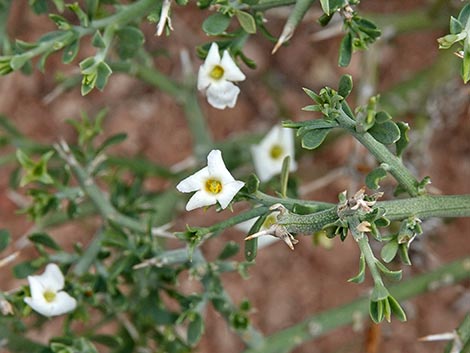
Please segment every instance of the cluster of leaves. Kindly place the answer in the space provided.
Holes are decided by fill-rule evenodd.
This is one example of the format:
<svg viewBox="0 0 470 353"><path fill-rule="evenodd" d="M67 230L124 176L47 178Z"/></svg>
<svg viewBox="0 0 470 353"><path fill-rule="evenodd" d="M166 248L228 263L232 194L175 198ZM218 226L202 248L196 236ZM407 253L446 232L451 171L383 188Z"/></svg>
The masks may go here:
<svg viewBox="0 0 470 353"><path fill-rule="evenodd" d="M447 35L438 39L439 47L441 49L447 49L457 43L459 49L456 54L463 59L462 62L462 78L465 84L470 80L470 39L469 35L470 27L470 4L466 4L461 10L457 18L451 16L450 23L450 34Z"/></svg>

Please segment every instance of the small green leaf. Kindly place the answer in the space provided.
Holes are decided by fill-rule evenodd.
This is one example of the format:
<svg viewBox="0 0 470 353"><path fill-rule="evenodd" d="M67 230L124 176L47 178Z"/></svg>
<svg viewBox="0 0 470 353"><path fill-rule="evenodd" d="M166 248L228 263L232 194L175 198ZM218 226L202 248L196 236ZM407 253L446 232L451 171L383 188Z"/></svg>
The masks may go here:
<svg viewBox="0 0 470 353"><path fill-rule="evenodd" d="M121 338L117 336L100 334L96 334L96 335L89 336L88 339L95 342L110 348L115 348L113 349L119 348L121 347L123 342Z"/></svg>
<svg viewBox="0 0 470 353"><path fill-rule="evenodd" d="M188 326L187 336L188 338L188 343L191 347L198 343L204 331L204 322L200 314L195 312L194 316Z"/></svg>
<svg viewBox="0 0 470 353"><path fill-rule="evenodd" d="M219 260L224 260L229 258L237 254L240 248L240 247L237 242L232 241L228 241L230 242L227 242L218 257Z"/></svg>
<svg viewBox="0 0 470 353"><path fill-rule="evenodd" d="M339 54L339 58L338 63L340 67L344 67L348 66L351 60L353 49L353 47L352 34L348 32L343 38L340 45Z"/></svg>
<svg viewBox="0 0 470 353"><path fill-rule="evenodd" d="M393 280L399 281L400 280L402 276L402 272L401 270L395 271L393 271L389 269L379 261L378 262L377 260L376 265L378 268L384 275Z"/></svg>
<svg viewBox="0 0 470 353"><path fill-rule="evenodd" d="M388 298L388 302L390 306L390 308L392 312L399 320L403 322L407 321L406 313L404 311L398 302L394 297L390 295Z"/></svg>
<svg viewBox="0 0 470 353"><path fill-rule="evenodd" d="M307 88L302 88L305 93L313 100L317 103L320 103L321 101L321 100L320 96L315 93L314 91Z"/></svg>
<svg viewBox="0 0 470 353"><path fill-rule="evenodd" d="M103 61L98 64L97 68L97 72L96 87L101 91L103 90L107 82L110 75L111 75L112 71L108 64Z"/></svg>
<svg viewBox="0 0 470 353"><path fill-rule="evenodd" d="M373 125L368 131L375 139L385 145L392 144L396 142L400 139L400 130L397 125L397 124L392 121L387 121L381 124L377 123Z"/></svg>
<svg viewBox="0 0 470 353"><path fill-rule="evenodd" d="M374 301L370 300L369 313L372 320L376 323L380 323L383 319L383 305L382 301Z"/></svg>
<svg viewBox="0 0 470 353"><path fill-rule="evenodd" d="M381 167L378 167L373 170L367 175L365 180L366 186L370 189L374 190L379 189L379 182L387 176L387 173L385 169Z"/></svg>
<svg viewBox="0 0 470 353"><path fill-rule="evenodd" d="M470 36L467 36L464 40L464 52L462 66L462 78L465 84L466 83L470 80Z"/></svg>
<svg viewBox="0 0 470 353"><path fill-rule="evenodd" d="M249 194L253 194L258 191L260 182L259 178L254 174L250 174L248 178L247 179L245 186L246 189Z"/></svg>
<svg viewBox="0 0 470 353"><path fill-rule="evenodd" d="M106 43L105 43L101 34L99 30L97 30L94 34L91 41L92 45L96 48L101 48L101 49L106 47Z"/></svg>
<svg viewBox="0 0 470 353"><path fill-rule="evenodd" d="M61 250L61 247L57 244L55 240L51 238L48 234L44 233L33 233L28 237L30 241L31 241L36 244L40 244L52 249L57 250Z"/></svg>
<svg viewBox="0 0 470 353"><path fill-rule="evenodd" d="M458 16L458 21L462 24L466 24L470 16L470 4L467 3L461 10Z"/></svg>
<svg viewBox="0 0 470 353"><path fill-rule="evenodd" d="M65 5L68 9L75 13L75 14L79 20L82 27L88 27L89 23L89 19L87 14L81 9L77 1L74 3Z"/></svg>
<svg viewBox="0 0 470 353"><path fill-rule="evenodd" d="M451 16L450 21L450 26L449 24L451 34L457 34L461 32L464 28L463 24L457 19L455 17Z"/></svg>
<svg viewBox="0 0 470 353"><path fill-rule="evenodd" d="M0 252L6 249L6 248L9 244L11 240L11 237L9 231L5 229L1 229L0 232Z"/></svg>
<svg viewBox="0 0 470 353"><path fill-rule="evenodd" d="M326 15L330 15L330 7L329 0L320 0L320 3L323 11Z"/></svg>
<svg viewBox="0 0 470 353"><path fill-rule="evenodd" d="M398 251L398 242L395 240L397 239L393 239L384 245L381 251L381 256L383 260L387 263L391 262L395 257Z"/></svg>
<svg viewBox="0 0 470 353"><path fill-rule="evenodd" d="M255 260L256 256L257 256L258 244L258 238L256 238L245 241L245 245L244 250L245 260L250 262ZM266 219L266 216L260 216L256 221L250 229L248 233L250 235L255 233L259 231L264 223Z"/></svg>
<svg viewBox="0 0 470 353"><path fill-rule="evenodd" d="M386 121L392 120L392 118L389 113L388 113L384 111L380 111L375 114L375 119L376 123L382 124L383 123L388 122Z"/></svg>
<svg viewBox="0 0 470 353"><path fill-rule="evenodd" d="M228 27L232 19L228 16L220 13L216 13L206 18L202 25L202 28L205 33L209 35L219 35L224 33Z"/></svg>
<svg viewBox="0 0 470 353"><path fill-rule="evenodd" d="M396 149L396 153L398 157L401 157L409 142L409 138L408 133L410 129L409 125L406 123L402 122L398 122L396 123L400 131L400 136L399 140L395 142Z"/></svg>
<svg viewBox="0 0 470 353"><path fill-rule="evenodd" d="M30 275L31 275L38 270L37 269L41 266L39 266L35 264L34 265L32 261L27 261L19 264L13 267L13 273L16 278L20 279L25 278Z"/></svg>
<svg viewBox="0 0 470 353"><path fill-rule="evenodd" d="M398 250L401 261L406 265L411 266L412 263L411 262L408 251L409 249L410 248L406 245L408 244L399 244Z"/></svg>
<svg viewBox="0 0 470 353"><path fill-rule="evenodd" d="M365 258L363 254L361 254L359 264L359 270L358 274L354 277L348 279L348 282L358 283L362 283L364 281L365 277L365 271L366 267Z"/></svg>
<svg viewBox="0 0 470 353"><path fill-rule="evenodd" d="M62 56L62 60L64 64L69 64L74 60L78 53L80 44L78 40L75 40L64 48Z"/></svg>
<svg viewBox="0 0 470 353"><path fill-rule="evenodd" d="M235 14L241 27L245 30L245 32L252 34L256 33L256 24L254 19L252 15L246 12L242 11L236 11Z"/></svg>
<svg viewBox="0 0 470 353"><path fill-rule="evenodd" d="M119 57L123 60L129 59L134 57L145 42L145 38L142 32L139 28L132 26L125 26L116 31L117 43L117 50Z"/></svg>
<svg viewBox="0 0 470 353"><path fill-rule="evenodd" d="M96 154L98 154L102 152L108 148L114 145L120 144L121 142L125 141L127 137L127 133L120 133L113 135L106 139L96 150Z"/></svg>
<svg viewBox="0 0 470 353"><path fill-rule="evenodd" d="M308 132L304 135L302 137L302 147L309 150L314 149L320 146L327 136L331 129L327 128L328 129L320 129L312 130Z"/></svg>
<svg viewBox="0 0 470 353"><path fill-rule="evenodd" d="M338 94L342 96L343 98L347 98L351 92L353 88L353 83L351 75L342 75L340 79L338 91Z"/></svg>

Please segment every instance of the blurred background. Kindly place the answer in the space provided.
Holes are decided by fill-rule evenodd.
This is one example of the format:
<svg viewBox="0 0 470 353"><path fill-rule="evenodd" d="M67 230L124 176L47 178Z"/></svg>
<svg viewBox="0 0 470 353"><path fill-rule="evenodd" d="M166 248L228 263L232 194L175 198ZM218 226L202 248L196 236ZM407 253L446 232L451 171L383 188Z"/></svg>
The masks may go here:
<svg viewBox="0 0 470 353"><path fill-rule="evenodd" d="M214 141L220 141L249 132L265 133L274 125L285 119L298 120L312 119L312 114L300 110L311 102L301 87L317 90L326 85L336 87L340 76L345 73L353 75L355 89L349 105L365 104L371 95L380 93L383 107L397 120L407 121L411 127L411 143L403 159L417 177L432 176L431 192L438 194L470 193L470 91L459 78L460 60L449 51L439 51L436 39L448 33L449 14L456 16L463 3L459 1L381 1L363 0L358 8L359 12L375 20L383 32L382 38L366 52L355 53L348 68L338 68L337 61L341 27L333 23L324 30L316 21L321 13L319 4L314 5L290 41L271 56L273 44L261 35L251 36L245 47L245 53L257 63L256 70L239 64L247 79L239 84L241 91L235 108L222 111L214 109L200 95L200 102ZM64 120L79 118L81 111L93 115L105 106L108 110L104 131L105 136L125 131L129 138L113 151L122 156L143 156L156 163L171 167L192 155L192 140L182 109L173 98L132 77L117 73L113 74L104 92L94 91L83 98L78 85L64 91L57 88L62 77L79 73L77 65L62 65L59 55L52 55L47 62L45 74L35 70L29 77L17 72L0 78L0 112L28 137L42 143L53 143L60 138L76 142L75 132ZM255 264L249 270L250 279L244 280L236 272L224 276L224 284L236 302L249 298L253 305L251 316L254 326L267 335L288 327L314 314L350 301L369 290L370 281L360 286L346 282L357 270L358 249L350 237L343 244L336 238L330 249L314 245L310 237L301 237L294 253L281 243L276 243L260 251ZM403 303L409 319L408 323L395 322L374 326L367 317L359 318L354 326L341 329L296 348L295 353L336 352L443 352L444 343L418 343L418 338L427 334L452 331L470 309L469 282L464 282ZM298 151L298 178L300 198L336 202L338 193L344 190L355 191L363 185L365 176L374 166L374 160L348 136L338 135L314 152ZM182 78L184 70L190 69L196 74L201 61L196 55L194 47L211 41L200 28L207 13L191 2L186 7L172 6L173 30L170 36L155 37L155 24L143 23L142 29L146 35L146 48L153 54L156 67L173 78ZM404 277L424 272L469 253L470 219L457 219L450 222L432 219L422 224L425 232L412 246L412 268L404 268ZM9 189L8 181L13 166L4 163L0 170L0 226L10 230L21 253L16 263L35 256L22 240L33 224L16 212L28 199ZM33 14L26 1L15 1L7 25L9 37L32 42L55 26L47 17ZM206 332L197 352L242 352L244 345L213 310L209 309L206 319ZM89 242L96 227L95 221L69 223L52 231L62 243ZM186 225L208 225L227 216L211 209L207 211L180 212L175 229L182 229ZM229 239L242 244L245 233L234 229L204 244L203 251L209 259L217 254ZM267 26L274 35L279 35L290 8L279 8L266 12ZM0 269L0 290L8 290L18 285L12 277L11 266ZM147 181L146 187L154 191L174 187L169 182L155 177ZM60 318L51 323L46 331L31 333L44 342L60 325ZM185 274L180 279L180 286L189 292L201 289ZM83 46L76 63L94 51L89 43ZM189 54L190 64L183 67L180 58L182 52ZM384 187L389 196L393 187L386 183ZM12 152L10 148L2 148L2 153Z"/></svg>

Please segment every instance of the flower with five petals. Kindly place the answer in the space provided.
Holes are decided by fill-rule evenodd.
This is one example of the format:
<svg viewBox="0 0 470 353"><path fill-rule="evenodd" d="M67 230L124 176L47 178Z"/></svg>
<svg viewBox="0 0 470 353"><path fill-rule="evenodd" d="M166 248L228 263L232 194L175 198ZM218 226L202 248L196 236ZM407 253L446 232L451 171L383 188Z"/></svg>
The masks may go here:
<svg viewBox="0 0 470 353"><path fill-rule="evenodd" d="M64 277L58 266L52 263L47 265L43 275L28 276L28 279L30 287L31 297L25 297L24 300L33 310L47 317L58 316L75 310L77 304L76 300L67 293L61 290L64 288Z"/></svg>
<svg viewBox="0 0 470 353"><path fill-rule="evenodd" d="M218 202L223 210L227 207L238 192L244 186L243 182L235 180L226 167L220 150L212 150L207 157L207 166L181 181L176 187L178 191L185 193L196 192L190 199L186 206L186 210L189 211L201 207L213 205Z"/></svg>
<svg viewBox="0 0 470 353"><path fill-rule="evenodd" d="M197 84L198 90L205 92L209 103L214 107L218 109L232 108L235 106L240 89L232 82L245 81L245 76L234 62L227 50L224 51L222 58L220 56L218 46L214 41L211 46L205 61L201 66L198 73L198 79Z"/></svg>

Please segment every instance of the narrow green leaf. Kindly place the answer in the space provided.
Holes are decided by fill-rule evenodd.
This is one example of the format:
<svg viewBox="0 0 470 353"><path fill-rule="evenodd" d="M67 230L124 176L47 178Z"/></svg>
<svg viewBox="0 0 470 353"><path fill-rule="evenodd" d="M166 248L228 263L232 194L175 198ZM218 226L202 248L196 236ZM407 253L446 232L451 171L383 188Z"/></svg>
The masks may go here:
<svg viewBox="0 0 470 353"><path fill-rule="evenodd" d="M245 260L250 262L255 260L257 254L258 240L259 239L256 238L245 241L245 246L244 250ZM250 229L248 233L248 235L254 234L260 230L266 219L266 216L260 216L256 221Z"/></svg>
<svg viewBox="0 0 470 353"><path fill-rule="evenodd" d="M409 125L406 123L402 122L398 122L396 123L400 131L400 136L399 140L395 142L396 149L396 153L398 157L401 157L409 142L409 138L408 133L410 129Z"/></svg>
<svg viewBox="0 0 470 353"><path fill-rule="evenodd" d="M305 93L313 100L317 103L319 103L321 101L320 96L315 93L314 91L307 88L302 88Z"/></svg>
<svg viewBox="0 0 470 353"><path fill-rule="evenodd" d="M470 16L470 5L468 2L461 10L458 16L458 21L463 25L465 25L467 22Z"/></svg>
<svg viewBox="0 0 470 353"><path fill-rule="evenodd" d="M228 241L230 242L227 242L218 257L219 260L224 260L229 258L237 254L240 248L240 247L237 242L232 241Z"/></svg>
<svg viewBox="0 0 470 353"><path fill-rule="evenodd" d="M358 283L362 283L364 281L365 277L365 273L366 265L365 258L363 254L361 254L359 264L359 271L357 275L349 279L348 278L348 282Z"/></svg>
<svg viewBox="0 0 470 353"><path fill-rule="evenodd" d="M47 234L45 233L33 233L28 237L30 241L36 244L40 244L52 249L56 250L60 250L61 248L56 242L56 241Z"/></svg>
<svg viewBox="0 0 470 353"><path fill-rule="evenodd" d="M287 195L287 190L289 177L290 163L291 163L290 156L287 155L284 159L282 165L281 173L280 177L281 183L281 194L284 199Z"/></svg>
<svg viewBox="0 0 470 353"><path fill-rule="evenodd" d="M405 264L409 266L412 264L408 253L409 247L405 244L399 244L399 246L398 250L401 261Z"/></svg>
<svg viewBox="0 0 470 353"><path fill-rule="evenodd" d="M320 0L320 3L323 11L326 15L330 15L330 11L329 0Z"/></svg>
<svg viewBox="0 0 470 353"><path fill-rule="evenodd" d="M388 302L390 306L392 312L399 320L403 322L407 321L406 313L404 311L397 300L392 296L390 295L388 298Z"/></svg>
<svg viewBox="0 0 470 353"><path fill-rule="evenodd" d="M122 346L122 340L120 337L116 336L100 334L96 334L88 337L89 340L98 343L107 347L116 349Z"/></svg>
<svg viewBox="0 0 470 353"><path fill-rule="evenodd" d="M64 64L69 64L74 60L78 53L80 44L78 40L75 40L64 48L62 56L62 60Z"/></svg>
<svg viewBox="0 0 470 353"><path fill-rule="evenodd" d="M0 252L4 250L9 244L11 240L11 236L8 230L4 229L1 229L0 232Z"/></svg>
<svg viewBox="0 0 470 353"><path fill-rule="evenodd" d="M120 133L113 135L106 139L96 150L96 154L102 153L105 150L110 147L114 145L120 144L121 142L125 141L127 137L127 133Z"/></svg>
<svg viewBox="0 0 470 353"><path fill-rule="evenodd" d="M462 78L465 84L466 83L470 80L470 36L467 36L464 40L464 51L462 67Z"/></svg>
<svg viewBox="0 0 470 353"><path fill-rule="evenodd" d="M202 25L202 28L205 33L209 35L219 35L224 33L228 27L232 19L228 16L220 13L216 13L206 18Z"/></svg>
<svg viewBox="0 0 470 353"><path fill-rule="evenodd" d="M401 270L395 271L389 269L379 261L377 261L376 264L380 271L387 277L393 280L399 281L402 277L402 272Z"/></svg>
<svg viewBox="0 0 470 353"><path fill-rule="evenodd" d="M339 58L338 63L340 67L344 67L348 66L351 60L353 49L353 41L352 34L348 32L343 38L340 45L339 54Z"/></svg>
<svg viewBox="0 0 470 353"><path fill-rule="evenodd" d="M374 301L370 300L369 313L372 320L376 323L380 323L383 319L383 308L382 301Z"/></svg>
<svg viewBox="0 0 470 353"><path fill-rule="evenodd" d="M246 32L252 34L256 33L256 24L254 19L252 15L246 12L242 11L236 11L235 14L240 25Z"/></svg>
<svg viewBox="0 0 470 353"><path fill-rule="evenodd" d="M199 313L195 313L193 320L189 323L188 328L187 334L188 340L188 345L193 346L198 343L204 331L204 322L200 314Z"/></svg>
<svg viewBox="0 0 470 353"><path fill-rule="evenodd" d="M101 48L101 49L106 47L106 43L105 43L103 38L99 30L96 30L94 34L91 41L92 45L96 48Z"/></svg>
<svg viewBox="0 0 470 353"><path fill-rule="evenodd" d="M320 146L327 136L331 129L327 128L328 129L320 129L312 130L308 132L303 136L302 137L302 147L309 150L314 149Z"/></svg>

